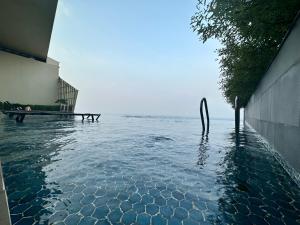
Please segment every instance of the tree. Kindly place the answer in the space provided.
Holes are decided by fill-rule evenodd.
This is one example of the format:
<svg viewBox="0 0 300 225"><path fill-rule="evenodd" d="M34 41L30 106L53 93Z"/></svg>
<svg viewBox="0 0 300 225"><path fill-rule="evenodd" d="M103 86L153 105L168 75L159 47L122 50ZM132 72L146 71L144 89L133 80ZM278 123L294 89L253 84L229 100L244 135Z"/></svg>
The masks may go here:
<svg viewBox="0 0 300 225"><path fill-rule="evenodd" d="M281 42L290 25L300 8L300 0L223 0L213 0L209 1L203 0L198 0L197 11L191 19L191 24L194 31L199 35L200 39L204 42L212 38L219 40L222 45L218 52L221 73L220 74L220 87L227 101L233 105L235 96L239 96L243 107L245 106L258 84L279 48Z"/></svg>
<svg viewBox="0 0 300 225"><path fill-rule="evenodd" d="M63 104L67 104L67 100L65 99L59 99L54 102L56 103Z"/></svg>

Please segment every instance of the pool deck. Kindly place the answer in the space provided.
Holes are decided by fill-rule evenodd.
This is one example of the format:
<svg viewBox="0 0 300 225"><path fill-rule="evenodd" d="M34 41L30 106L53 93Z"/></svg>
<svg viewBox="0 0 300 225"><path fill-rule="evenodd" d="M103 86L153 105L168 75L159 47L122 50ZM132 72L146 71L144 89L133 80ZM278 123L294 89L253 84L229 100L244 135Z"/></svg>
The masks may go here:
<svg viewBox="0 0 300 225"><path fill-rule="evenodd" d="M82 118L82 120L87 119L91 117L91 119L94 123L95 119L97 122L98 120L101 115L100 113L96 114L92 113L79 113L67 112L49 111L40 111L36 110L32 111L18 110L2 110L2 113L5 114L10 115L8 116L12 118L15 114L17 116L16 119L17 122L23 122L25 115L32 115L47 116L51 115L62 116L81 116Z"/></svg>
<svg viewBox="0 0 300 225"><path fill-rule="evenodd" d="M1 160L0 163L0 210L0 224L3 225L11 225L10 213L9 210L7 198L4 182L3 177L2 169L1 164Z"/></svg>

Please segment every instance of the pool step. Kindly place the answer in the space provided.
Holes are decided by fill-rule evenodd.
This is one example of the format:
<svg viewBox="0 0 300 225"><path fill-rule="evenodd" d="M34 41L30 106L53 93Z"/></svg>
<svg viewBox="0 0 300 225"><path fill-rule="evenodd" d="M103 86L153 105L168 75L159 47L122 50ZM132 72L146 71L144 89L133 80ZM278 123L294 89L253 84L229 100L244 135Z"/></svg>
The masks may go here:
<svg viewBox="0 0 300 225"><path fill-rule="evenodd" d="M9 210L7 198L4 182L3 177L2 169L1 164L1 160L0 163L0 210L0 224L3 225L11 225L10 213Z"/></svg>

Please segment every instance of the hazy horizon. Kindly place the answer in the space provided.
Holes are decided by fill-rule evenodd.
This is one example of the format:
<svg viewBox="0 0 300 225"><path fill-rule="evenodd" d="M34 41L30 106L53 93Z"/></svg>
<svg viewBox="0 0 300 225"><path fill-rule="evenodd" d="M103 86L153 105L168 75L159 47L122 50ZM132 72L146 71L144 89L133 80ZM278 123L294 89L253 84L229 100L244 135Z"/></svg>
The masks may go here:
<svg viewBox="0 0 300 225"><path fill-rule="evenodd" d="M60 62L60 76L79 89L76 112L96 112L114 114L193 116L199 116L199 104L202 97L207 97L210 116L217 118L233 118L234 113L230 105L226 103L219 88L219 67L216 61L217 55L215 51L219 46L219 42L211 41L203 44L192 30L190 24L190 19L196 10L196 0L180 1L145 1L129 0L125 2L116 0L105 2L93 0L86 2L75 0L59 0L48 56Z"/></svg>

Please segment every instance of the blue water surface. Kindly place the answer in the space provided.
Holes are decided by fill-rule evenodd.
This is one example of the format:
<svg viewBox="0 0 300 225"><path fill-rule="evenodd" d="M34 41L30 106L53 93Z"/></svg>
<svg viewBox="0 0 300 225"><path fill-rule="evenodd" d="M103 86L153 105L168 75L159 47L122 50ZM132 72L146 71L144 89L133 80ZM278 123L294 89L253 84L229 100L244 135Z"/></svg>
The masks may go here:
<svg viewBox="0 0 300 225"><path fill-rule="evenodd" d="M209 136L202 136L200 119L195 118L136 116L108 116L102 117L101 122L95 123L73 119L62 119L54 117L26 117L23 124L18 124L4 116L0 116L0 151L12 222L14 224L58 224L62 225L91 224L138 224L169 225L220 224L270 224L300 224L300 190L273 155L264 145L253 131L243 127L237 143L237 138L234 131L234 120L212 120Z"/></svg>

